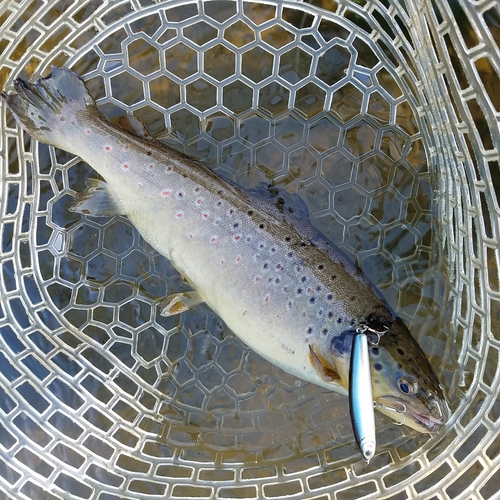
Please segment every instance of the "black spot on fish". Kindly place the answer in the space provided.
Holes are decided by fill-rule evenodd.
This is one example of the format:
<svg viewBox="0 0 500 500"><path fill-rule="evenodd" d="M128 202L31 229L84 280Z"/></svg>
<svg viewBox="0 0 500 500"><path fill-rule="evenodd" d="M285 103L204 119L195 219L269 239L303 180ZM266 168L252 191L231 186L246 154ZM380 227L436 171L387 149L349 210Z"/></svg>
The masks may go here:
<svg viewBox="0 0 500 500"><path fill-rule="evenodd" d="M402 369L402 365L401 364L397 364L397 369L400 370Z"/></svg>
<svg viewBox="0 0 500 500"><path fill-rule="evenodd" d="M333 299L333 295L332 294L328 294L327 298L328 300L332 300Z"/></svg>
<svg viewBox="0 0 500 500"><path fill-rule="evenodd" d="M379 353L379 349L377 347L373 347L372 349L372 353L375 355L378 355Z"/></svg>
<svg viewBox="0 0 500 500"><path fill-rule="evenodd" d="M265 225L264 227L264 224L260 224L259 227L260 229L264 229Z"/></svg>
<svg viewBox="0 0 500 500"><path fill-rule="evenodd" d="M400 355L404 356L405 353L404 352L402 349L398 348L397 351Z"/></svg>
<svg viewBox="0 0 500 500"><path fill-rule="evenodd" d="M264 269L267 269L268 268L268 264L266 262L263 266Z"/></svg>
<svg viewBox="0 0 500 500"><path fill-rule="evenodd" d="M150 156L152 155L152 152L151 151L147 151L147 155Z"/></svg>
<svg viewBox="0 0 500 500"><path fill-rule="evenodd" d="M333 275L331 276L332 280L336 280L337 276L335 275Z"/></svg>
<svg viewBox="0 0 500 500"><path fill-rule="evenodd" d="M310 299L310 303L314 303L315 301L315 297L311 297Z"/></svg>
<svg viewBox="0 0 500 500"><path fill-rule="evenodd" d="M323 335L327 335L328 331L328 329L326 328L324 329L323 329L322 333Z"/></svg>
<svg viewBox="0 0 500 500"><path fill-rule="evenodd" d="M289 252L288 255L289 258L292 258L293 256L293 252Z"/></svg>
<svg viewBox="0 0 500 500"><path fill-rule="evenodd" d="M350 299L351 301L355 301L356 300L356 296L351 296Z"/></svg>
<svg viewBox="0 0 500 500"><path fill-rule="evenodd" d="M308 334L311 334L312 332L312 327L309 327L307 331Z"/></svg>
<svg viewBox="0 0 500 500"><path fill-rule="evenodd" d="M250 210L246 213L250 216L253 216L254 212L251 210Z"/></svg>
<svg viewBox="0 0 500 500"><path fill-rule="evenodd" d="M333 313L331 310L328 314L328 317L331 318L333 317Z"/></svg>
<svg viewBox="0 0 500 500"><path fill-rule="evenodd" d="M337 323L340 324L342 323L342 318L339 317L337 320Z"/></svg>
<svg viewBox="0 0 500 500"><path fill-rule="evenodd" d="M375 370L380 371L381 371L383 367L382 366L380 363L375 363L374 366Z"/></svg>
<svg viewBox="0 0 500 500"><path fill-rule="evenodd" d="M318 267L319 270L322 270L324 267L321 263Z"/></svg>
<svg viewBox="0 0 500 500"><path fill-rule="evenodd" d="M285 237L285 241L289 242L291 239L290 237Z"/></svg>
<svg viewBox="0 0 500 500"><path fill-rule="evenodd" d="M316 289L318 292L321 291L321 286L317 286Z"/></svg>
<svg viewBox="0 0 500 500"><path fill-rule="evenodd" d="M302 293L302 289L300 287L297 291L298 294L301 294Z"/></svg>
<svg viewBox="0 0 500 500"><path fill-rule="evenodd" d="M350 353L352 346L352 330L345 330L338 336L332 337L331 349L335 357L343 356L346 353Z"/></svg>
<svg viewBox="0 0 500 500"><path fill-rule="evenodd" d="M239 223L235 223L233 226L233 228L238 228L239 227Z"/></svg>
<svg viewBox="0 0 500 500"><path fill-rule="evenodd" d="M307 246L307 243L303 241L301 243L300 241L300 246L303 247Z"/></svg>
<svg viewBox="0 0 500 500"><path fill-rule="evenodd" d="M306 277L305 276L301 278L301 281L304 282L306 281Z"/></svg>

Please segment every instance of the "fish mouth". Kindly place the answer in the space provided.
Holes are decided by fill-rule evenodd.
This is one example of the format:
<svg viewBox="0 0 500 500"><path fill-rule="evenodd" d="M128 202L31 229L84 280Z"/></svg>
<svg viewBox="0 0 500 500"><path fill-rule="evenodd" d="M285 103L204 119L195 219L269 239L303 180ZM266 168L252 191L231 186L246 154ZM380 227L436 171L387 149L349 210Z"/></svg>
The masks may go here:
<svg viewBox="0 0 500 500"><path fill-rule="evenodd" d="M434 434L438 432L445 423L445 418L436 418L430 415L426 415L416 412L412 412L414 413L409 413L410 418L412 418L420 425L427 430L428 433Z"/></svg>
<svg viewBox="0 0 500 500"><path fill-rule="evenodd" d="M417 404L412 401L399 399L392 396L378 398L376 408L383 413L395 420L397 425L405 425L422 433L427 433L434 434L438 432L448 419L449 412L446 404L438 399L433 399L428 402L429 408L424 407L420 401L416 400Z"/></svg>

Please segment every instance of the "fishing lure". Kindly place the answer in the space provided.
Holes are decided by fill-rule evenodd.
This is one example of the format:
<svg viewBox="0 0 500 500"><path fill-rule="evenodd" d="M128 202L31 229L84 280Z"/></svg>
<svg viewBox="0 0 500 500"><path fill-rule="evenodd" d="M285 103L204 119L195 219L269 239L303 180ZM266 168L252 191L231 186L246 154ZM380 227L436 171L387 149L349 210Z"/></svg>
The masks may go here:
<svg viewBox="0 0 500 500"><path fill-rule="evenodd" d="M370 370L370 364L368 350L368 336L364 333L360 333L359 328L353 338L350 364L349 389L349 405L352 425L356 441L364 460L368 463L375 453L376 443L374 405L372 391L372 384Z"/></svg>

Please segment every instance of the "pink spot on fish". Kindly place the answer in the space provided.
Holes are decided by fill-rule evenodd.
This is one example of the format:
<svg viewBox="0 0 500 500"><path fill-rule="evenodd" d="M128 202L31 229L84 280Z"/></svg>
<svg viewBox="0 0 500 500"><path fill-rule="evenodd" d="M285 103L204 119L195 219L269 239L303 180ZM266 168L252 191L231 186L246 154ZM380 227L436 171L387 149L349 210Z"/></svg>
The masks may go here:
<svg viewBox="0 0 500 500"><path fill-rule="evenodd" d="M239 241L241 238L241 236L239 235L235 235L234 238L235 241Z"/></svg>
<svg viewBox="0 0 500 500"><path fill-rule="evenodd" d="M209 213L207 212L203 212L202 214L202 218L204 219L208 219L209 217Z"/></svg>
<svg viewBox="0 0 500 500"><path fill-rule="evenodd" d="M270 299L270 295L268 293L264 298L264 302L267 303L268 303Z"/></svg>
<svg viewBox="0 0 500 500"><path fill-rule="evenodd" d="M170 195L172 192L173 191L169 189L165 189L161 191L161 195L162 197L166 197Z"/></svg>
<svg viewBox="0 0 500 500"><path fill-rule="evenodd" d="M85 131L87 135L91 134L91 130L90 129L86 129L86 131Z"/></svg>
<svg viewBox="0 0 500 500"><path fill-rule="evenodd" d="M258 277L255 277L255 282L257 283L261 281L261 277L260 276L256 276Z"/></svg>
<svg viewBox="0 0 500 500"><path fill-rule="evenodd" d="M142 183L138 183L137 185L139 189L140 187L140 190L143 186L143 184Z"/></svg>
<svg viewBox="0 0 500 500"><path fill-rule="evenodd" d="M109 146L105 146L105 151L107 152L111 151L111 147Z"/></svg>
<svg viewBox="0 0 500 500"><path fill-rule="evenodd" d="M184 216L184 213L180 211L176 213L176 218L180 219L181 218Z"/></svg>
<svg viewBox="0 0 500 500"><path fill-rule="evenodd" d="M151 172L154 168L154 167L151 163L149 166L148 164L148 168Z"/></svg>
<svg viewBox="0 0 500 500"><path fill-rule="evenodd" d="M128 170L129 169L129 165L128 164L124 164L123 167L124 170Z"/></svg>
<svg viewBox="0 0 500 500"><path fill-rule="evenodd" d="M216 243L218 240L219 239L215 236L213 236L210 241L212 242L210 243Z"/></svg>
<svg viewBox="0 0 500 500"><path fill-rule="evenodd" d="M127 144L124 148L125 151L128 151L129 150L129 146Z"/></svg>
<svg viewBox="0 0 500 500"><path fill-rule="evenodd" d="M281 264L277 264L276 267L277 270L281 270L282 268Z"/></svg>
<svg viewBox="0 0 500 500"><path fill-rule="evenodd" d="M189 239L193 239L193 234L190 234L188 235Z"/></svg>
<svg viewBox="0 0 500 500"><path fill-rule="evenodd" d="M197 204L200 205L201 205L202 201L201 197L200 199L199 197L196 201Z"/></svg>
<svg viewBox="0 0 500 500"><path fill-rule="evenodd" d="M238 264L242 262L242 257L240 256L239 255L236 259L236 263L238 263Z"/></svg>

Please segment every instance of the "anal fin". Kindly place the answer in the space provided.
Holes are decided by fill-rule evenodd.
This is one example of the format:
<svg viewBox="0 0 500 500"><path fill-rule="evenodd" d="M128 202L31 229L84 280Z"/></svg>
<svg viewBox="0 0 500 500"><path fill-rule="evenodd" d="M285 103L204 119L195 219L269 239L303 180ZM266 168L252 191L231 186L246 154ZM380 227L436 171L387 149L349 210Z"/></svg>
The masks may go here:
<svg viewBox="0 0 500 500"><path fill-rule="evenodd" d="M98 179L89 178L87 181L87 189L76 195L76 199L74 205L69 209L70 211L93 216L106 216L123 215L122 210L119 204L113 197L109 190L107 183Z"/></svg>
<svg viewBox="0 0 500 500"><path fill-rule="evenodd" d="M161 316L167 317L179 314L188 310L203 302L201 295L195 291L190 291L186 292L182 292L171 295L165 298L161 304L162 308L160 312Z"/></svg>

